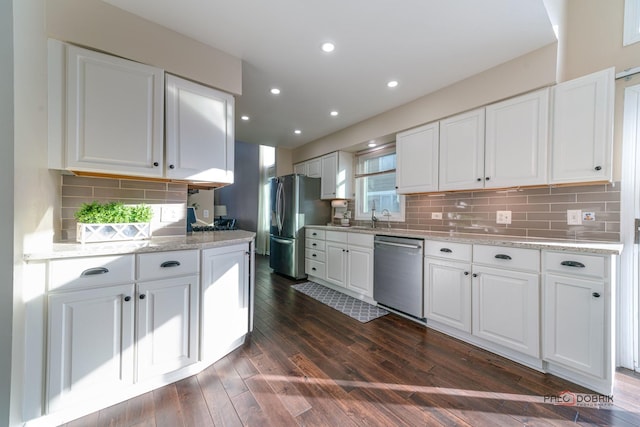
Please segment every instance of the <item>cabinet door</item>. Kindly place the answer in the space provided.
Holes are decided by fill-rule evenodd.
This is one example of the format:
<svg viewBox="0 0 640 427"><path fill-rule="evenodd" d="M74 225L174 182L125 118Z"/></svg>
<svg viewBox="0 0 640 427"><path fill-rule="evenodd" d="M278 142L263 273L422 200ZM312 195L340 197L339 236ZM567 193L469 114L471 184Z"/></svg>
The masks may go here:
<svg viewBox="0 0 640 427"><path fill-rule="evenodd" d="M345 287L346 264L347 260L346 253L347 245L345 244L328 241L327 240L325 253L326 261L326 280L331 283L340 286Z"/></svg>
<svg viewBox="0 0 640 427"><path fill-rule="evenodd" d="M470 189L483 188L485 179L484 166L485 110L482 108L465 113L440 121L439 190Z"/></svg>
<svg viewBox="0 0 640 427"><path fill-rule="evenodd" d="M48 384L47 395L49 412L53 412L83 401L130 386L134 379L134 309L135 305L134 284L50 294L48 298L49 324Z"/></svg>
<svg viewBox="0 0 640 427"><path fill-rule="evenodd" d="M487 106L486 111L485 172L485 188L499 188L524 185L538 185L547 183L547 163L549 90L545 89Z"/></svg>
<svg viewBox="0 0 640 427"><path fill-rule="evenodd" d="M198 336L198 276L188 276L178 278L138 283L138 290L137 337L136 335L138 362L138 380L143 380L150 377L170 372L193 363L197 362Z"/></svg>
<svg viewBox="0 0 640 427"><path fill-rule="evenodd" d="M471 265L467 263L446 261L426 258L425 263L425 280L424 305L427 319L437 321L446 325L471 333Z"/></svg>
<svg viewBox="0 0 640 427"><path fill-rule="evenodd" d="M232 349L233 344L246 335L249 330L249 291L249 247L247 243L225 247L203 250L202 286L201 345L201 359L208 362L213 362L223 356Z"/></svg>
<svg viewBox="0 0 640 427"><path fill-rule="evenodd" d="M473 334L482 338L535 357L539 357L539 279L537 274L491 268L474 265L472 290Z"/></svg>
<svg viewBox="0 0 640 427"><path fill-rule="evenodd" d="M234 177L234 99L231 95L167 74L166 127L166 174L168 178L221 183L233 183Z"/></svg>
<svg viewBox="0 0 640 427"><path fill-rule="evenodd" d="M605 309L606 299L604 283L600 281L593 281L558 275L546 274L544 278L543 299L543 359L555 362L600 378L605 378Z"/></svg>
<svg viewBox="0 0 640 427"><path fill-rule="evenodd" d="M307 175L307 163L305 162L301 162L303 163L298 163L294 165L294 174L298 174Z"/></svg>
<svg viewBox="0 0 640 427"><path fill-rule="evenodd" d="M552 152L551 161L551 183L581 182L611 180L612 176L613 116L614 84L614 68L606 70L559 84L553 88Z"/></svg>
<svg viewBox="0 0 640 427"><path fill-rule="evenodd" d="M158 177L163 175L163 122L164 78L162 70L135 62L72 46L67 46L67 69L66 116L67 130L66 153L66 168L73 170Z"/></svg>
<svg viewBox="0 0 640 427"><path fill-rule="evenodd" d="M338 160L337 153L332 153L321 157L321 199L336 199L337 197L336 192L337 182Z"/></svg>
<svg viewBox="0 0 640 427"><path fill-rule="evenodd" d="M322 163L320 158L315 158L317 159L312 159L307 161L306 164L306 172L307 176L314 178L321 178L322 176Z"/></svg>
<svg viewBox="0 0 640 427"><path fill-rule="evenodd" d="M346 287L367 297L373 297L373 249L364 247L354 246L348 246L348 270L347 272L348 278Z"/></svg>
<svg viewBox="0 0 640 427"><path fill-rule="evenodd" d="M439 126L438 122L427 125L398 134L396 140L396 168L397 192L401 194L438 191L438 177L439 169L438 164Z"/></svg>

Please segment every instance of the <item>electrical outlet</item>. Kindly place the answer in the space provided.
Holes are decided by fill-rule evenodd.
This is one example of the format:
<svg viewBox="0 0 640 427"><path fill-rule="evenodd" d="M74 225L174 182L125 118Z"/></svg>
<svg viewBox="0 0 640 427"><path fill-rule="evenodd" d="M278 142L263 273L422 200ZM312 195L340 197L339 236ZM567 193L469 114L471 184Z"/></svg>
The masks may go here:
<svg viewBox="0 0 640 427"><path fill-rule="evenodd" d="M174 206L162 206L161 211L161 222L178 222L181 218L180 212L178 207Z"/></svg>
<svg viewBox="0 0 640 427"><path fill-rule="evenodd" d="M209 218L209 210L205 209L203 211L203 217L205 218Z"/></svg>
<svg viewBox="0 0 640 427"><path fill-rule="evenodd" d="M582 211L580 210L567 210L567 224L570 225L581 225L582 223Z"/></svg>
<svg viewBox="0 0 640 427"><path fill-rule="evenodd" d="M510 211L497 211L496 216L496 223L499 224L511 224L511 216L512 212Z"/></svg>
<svg viewBox="0 0 640 427"><path fill-rule="evenodd" d="M442 212L432 212L431 217L433 219L442 219Z"/></svg>

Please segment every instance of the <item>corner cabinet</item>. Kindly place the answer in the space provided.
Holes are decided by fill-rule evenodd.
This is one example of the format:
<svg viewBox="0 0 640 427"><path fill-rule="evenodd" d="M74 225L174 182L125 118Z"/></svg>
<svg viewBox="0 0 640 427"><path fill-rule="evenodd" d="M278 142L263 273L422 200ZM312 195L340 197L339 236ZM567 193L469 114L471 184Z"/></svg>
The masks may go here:
<svg viewBox="0 0 640 427"><path fill-rule="evenodd" d="M602 71L559 84L552 89L553 111L551 133L551 183L563 183L601 181L612 181L613 124L614 104L614 68Z"/></svg>
<svg viewBox="0 0 640 427"><path fill-rule="evenodd" d="M436 122L397 134L396 139L396 189L399 194L403 194L438 191L438 183L439 123Z"/></svg>
<svg viewBox="0 0 640 427"><path fill-rule="evenodd" d="M233 96L175 76L166 74L166 178L199 182L234 183L234 100Z"/></svg>
<svg viewBox="0 0 640 427"><path fill-rule="evenodd" d="M163 157L164 73L162 69L82 48L49 40L49 53L50 167L78 171L156 177L163 177Z"/></svg>
<svg viewBox="0 0 640 427"><path fill-rule="evenodd" d="M353 154L345 152L337 151L321 157L321 199L351 199L354 197L353 186Z"/></svg>

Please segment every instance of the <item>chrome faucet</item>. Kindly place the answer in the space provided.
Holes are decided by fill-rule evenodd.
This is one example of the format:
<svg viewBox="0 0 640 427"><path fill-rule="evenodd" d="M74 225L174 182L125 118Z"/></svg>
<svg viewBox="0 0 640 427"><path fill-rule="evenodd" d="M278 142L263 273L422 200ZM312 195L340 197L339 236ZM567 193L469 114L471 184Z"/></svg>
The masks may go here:
<svg viewBox="0 0 640 427"><path fill-rule="evenodd" d="M387 209L383 209L382 212L382 216L386 217L387 219L387 228L391 228L390 225L390 217L391 215L389 210Z"/></svg>
<svg viewBox="0 0 640 427"><path fill-rule="evenodd" d="M376 223L378 220L378 219L375 215L375 203L374 201L371 210L371 227L375 229L376 227Z"/></svg>

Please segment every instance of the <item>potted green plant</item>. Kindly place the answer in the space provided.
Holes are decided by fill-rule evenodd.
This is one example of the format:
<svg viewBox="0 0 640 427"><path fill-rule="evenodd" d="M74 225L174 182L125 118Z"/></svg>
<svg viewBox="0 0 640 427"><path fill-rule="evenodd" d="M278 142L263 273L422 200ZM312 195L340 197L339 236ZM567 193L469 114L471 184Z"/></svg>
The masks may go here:
<svg viewBox="0 0 640 427"><path fill-rule="evenodd" d="M110 202L102 203L95 201L90 203L84 203L74 215L77 221L77 241L81 243L147 239L151 237L151 231L150 222L153 216L153 212L150 206L144 204L136 205L125 205L121 202Z"/></svg>

